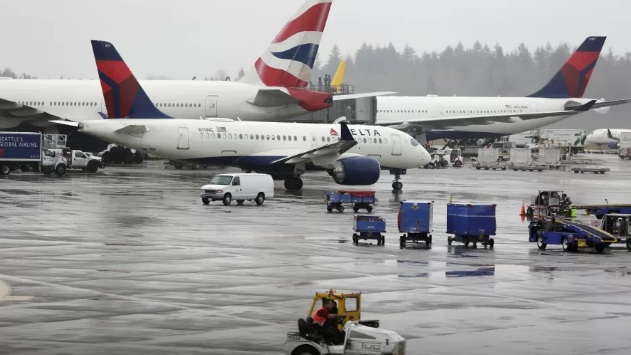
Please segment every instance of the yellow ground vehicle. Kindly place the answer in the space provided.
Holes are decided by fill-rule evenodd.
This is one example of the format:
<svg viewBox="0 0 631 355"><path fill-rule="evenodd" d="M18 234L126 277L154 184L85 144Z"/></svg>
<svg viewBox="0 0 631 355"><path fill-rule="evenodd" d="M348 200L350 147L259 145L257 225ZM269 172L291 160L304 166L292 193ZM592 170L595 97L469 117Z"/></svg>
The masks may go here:
<svg viewBox="0 0 631 355"><path fill-rule="evenodd" d="M307 318L312 317L314 313L320 308L323 298L329 298L336 302L337 306L337 312L333 311L333 313L345 316L344 321L337 326L342 330L344 322L349 321L357 321L359 324L375 328L379 327L379 320L361 320L361 292L351 293L338 292L333 290L330 290L326 292L316 292L310 307Z"/></svg>

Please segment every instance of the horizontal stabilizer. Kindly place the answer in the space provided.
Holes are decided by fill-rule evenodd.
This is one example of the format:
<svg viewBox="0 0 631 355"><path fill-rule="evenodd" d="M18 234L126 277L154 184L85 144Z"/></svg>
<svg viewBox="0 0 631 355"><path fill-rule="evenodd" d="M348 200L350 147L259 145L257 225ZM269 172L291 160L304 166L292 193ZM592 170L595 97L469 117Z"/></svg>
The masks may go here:
<svg viewBox="0 0 631 355"><path fill-rule="evenodd" d="M395 95L399 92L389 92L385 91L386 92L359 93L361 94L352 94L334 95L333 97L333 101L351 100L356 99L375 97L382 96L388 96Z"/></svg>
<svg viewBox="0 0 631 355"><path fill-rule="evenodd" d="M62 120L49 120L49 122L56 124L69 126L74 127L79 127L79 122Z"/></svg>
<svg viewBox="0 0 631 355"><path fill-rule="evenodd" d="M595 109L608 107L626 104L631 102L631 98L627 98L629 99L614 100L610 101L602 101L600 102L596 101L591 107L591 109ZM576 103L571 103L565 106L567 107L565 108L574 110L579 107L580 107L580 104Z"/></svg>
<svg viewBox="0 0 631 355"><path fill-rule="evenodd" d="M254 100L247 102L253 105L259 107L275 107L282 106L299 103L299 100L293 97L289 94L279 89L275 89L260 89L254 99Z"/></svg>

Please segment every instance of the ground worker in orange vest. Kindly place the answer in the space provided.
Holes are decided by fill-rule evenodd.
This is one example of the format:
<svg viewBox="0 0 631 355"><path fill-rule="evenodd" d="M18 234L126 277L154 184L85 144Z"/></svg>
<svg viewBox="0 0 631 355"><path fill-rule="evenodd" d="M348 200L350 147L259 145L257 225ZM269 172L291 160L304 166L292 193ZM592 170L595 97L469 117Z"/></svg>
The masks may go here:
<svg viewBox="0 0 631 355"><path fill-rule="evenodd" d="M328 298L322 298L322 306L313 314L313 326L317 333L321 335L327 343L330 343L334 345L341 345L344 341L344 333L335 326L336 322L327 322L327 320L336 320L343 319L345 316L331 313L333 306L333 301Z"/></svg>

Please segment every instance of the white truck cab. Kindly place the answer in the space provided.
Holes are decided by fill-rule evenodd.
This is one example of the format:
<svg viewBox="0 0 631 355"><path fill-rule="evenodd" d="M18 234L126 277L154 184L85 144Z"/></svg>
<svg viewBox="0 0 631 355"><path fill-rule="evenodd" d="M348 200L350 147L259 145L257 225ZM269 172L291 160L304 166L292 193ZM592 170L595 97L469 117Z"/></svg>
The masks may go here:
<svg viewBox="0 0 631 355"><path fill-rule="evenodd" d="M274 183L272 177L267 174L243 173L237 173L233 174L220 174L213 177L208 185L204 185L201 189L201 197L203 204L207 205L212 201L221 200L226 206L231 204L232 200L236 200L237 204L241 205L246 200L250 201L254 200L258 206L262 205L266 198L274 198Z"/></svg>

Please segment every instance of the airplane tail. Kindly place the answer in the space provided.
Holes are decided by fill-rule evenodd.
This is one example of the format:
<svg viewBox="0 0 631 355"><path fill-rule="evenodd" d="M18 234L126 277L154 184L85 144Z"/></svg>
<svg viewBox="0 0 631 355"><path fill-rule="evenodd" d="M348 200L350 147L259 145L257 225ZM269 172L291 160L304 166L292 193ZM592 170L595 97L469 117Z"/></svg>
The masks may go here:
<svg viewBox="0 0 631 355"><path fill-rule="evenodd" d="M543 88L528 97L553 98L582 98L605 41L607 37L595 36L587 38L578 49L568 60L551 80Z"/></svg>
<svg viewBox="0 0 631 355"><path fill-rule="evenodd" d="M342 92L342 87L344 80L346 65L346 61L342 60L339 65L334 76L332 81L331 84L332 89L336 92Z"/></svg>
<svg viewBox="0 0 631 355"><path fill-rule="evenodd" d="M172 118L157 109L119 54L112 43L103 41L91 40L101 85L109 119L118 118Z"/></svg>
<svg viewBox="0 0 631 355"><path fill-rule="evenodd" d="M309 82L321 39L333 0L306 0L304 4L283 28L268 48L258 59L253 66L241 80L241 82L260 85L284 87L306 87Z"/></svg>

